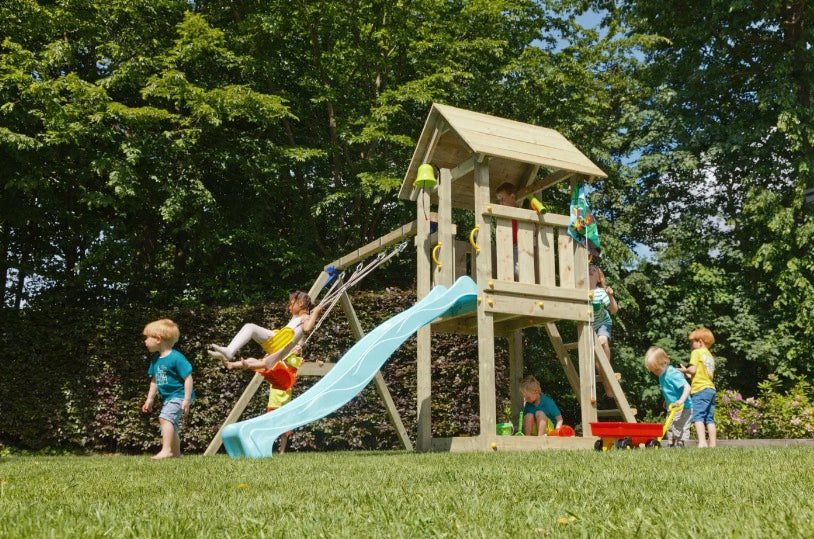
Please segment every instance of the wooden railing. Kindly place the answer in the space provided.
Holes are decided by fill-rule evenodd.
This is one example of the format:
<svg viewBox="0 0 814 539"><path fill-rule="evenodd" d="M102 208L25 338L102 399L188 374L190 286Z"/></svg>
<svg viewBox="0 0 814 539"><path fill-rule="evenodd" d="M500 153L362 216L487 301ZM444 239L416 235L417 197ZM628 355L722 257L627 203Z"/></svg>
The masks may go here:
<svg viewBox="0 0 814 539"><path fill-rule="evenodd" d="M547 287L575 288L582 289L587 288L587 254L566 231L570 220L567 216L548 213L540 215L531 210L499 205L492 205L483 212L484 216L493 218L495 223L495 232L494 255L491 261L478 259L477 264L488 263L493 264L491 274L495 280L540 285ZM517 221L517 232L516 255L512 230L512 221Z"/></svg>

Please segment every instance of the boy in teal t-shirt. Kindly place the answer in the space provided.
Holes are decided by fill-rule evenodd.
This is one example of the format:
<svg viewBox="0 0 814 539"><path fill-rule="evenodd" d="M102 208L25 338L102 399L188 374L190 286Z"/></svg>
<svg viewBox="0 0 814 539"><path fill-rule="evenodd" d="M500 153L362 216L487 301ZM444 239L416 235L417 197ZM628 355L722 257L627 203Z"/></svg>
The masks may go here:
<svg viewBox="0 0 814 539"><path fill-rule="evenodd" d="M179 328L172 320L162 319L147 324L144 329L145 345L149 351L154 353L148 371L150 378L150 384L147 398L141 409L146 413L151 412L156 393L160 393L163 402L159 420L162 436L162 450L151 458L155 460L181 456L179 434L181 417L188 413L190 404L194 397L192 367L184 355L172 348L180 336Z"/></svg>
<svg viewBox="0 0 814 539"><path fill-rule="evenodd" d="M664 350L658 347L651 347L646 353L644 362L646 367L650 372L659 377L659 383L661 391L668 409L674 406L683 406L682 410L676 413L665 434L668 447L682 447L689 439L692 414L692 401L688 398L690 394L690 386L682 373L677 369L670 365L670 361Z"/></svg>
<svg viewBox="0 0 814 539"><path fill-rule="evenodd" d="M523 419L522 430L524 435L529 436L533 435L536 427L536 434L541 437L554 429L559 429L563 424L563 419L560 411L553 399L549 396L542 393L540 384L533 375L528 375L522 379L519 385L520 392L525 401L523 412Z"/></svg>

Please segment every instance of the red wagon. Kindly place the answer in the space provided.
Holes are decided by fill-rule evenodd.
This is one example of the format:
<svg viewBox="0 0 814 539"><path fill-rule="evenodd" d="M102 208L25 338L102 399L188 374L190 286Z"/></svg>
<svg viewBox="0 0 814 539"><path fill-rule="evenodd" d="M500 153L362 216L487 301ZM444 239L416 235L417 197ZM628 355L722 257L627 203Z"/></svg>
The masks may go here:
<svg viewBox="0 0 814 539"><path fill-rule="evenodd" d="M621 449L630 449L643 444L648 448L661 448L661 440L677 413L683 409L683 404L672 403L669 408L670 412L664 424L650 423L604 422L590 422L592 434L601 438L595 443L594 448L599 451L606 451L614 447Z"/></svg>
<svg viewBox="0 0 814 539"><path fill-rule="evenodd" d="M665 425L656 423L601 422L590 422L592 435L601 437L594 445L596 450L608 450L614 447L620 449L628 449L636 447L642 444L649 448L661 447L660 441L663 435Z"/></svg>

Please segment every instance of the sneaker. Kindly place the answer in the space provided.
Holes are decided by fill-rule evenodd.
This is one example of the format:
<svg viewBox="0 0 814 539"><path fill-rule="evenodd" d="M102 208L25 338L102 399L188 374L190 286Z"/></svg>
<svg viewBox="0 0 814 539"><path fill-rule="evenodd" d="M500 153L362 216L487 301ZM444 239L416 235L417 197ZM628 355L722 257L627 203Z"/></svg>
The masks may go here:
<svg viewBox="0 0 814 539"><path fill-rule="evenodd" d="M675 443L675 447L678 448L684 448L684 442L682 441L678 441Z"/></svg>

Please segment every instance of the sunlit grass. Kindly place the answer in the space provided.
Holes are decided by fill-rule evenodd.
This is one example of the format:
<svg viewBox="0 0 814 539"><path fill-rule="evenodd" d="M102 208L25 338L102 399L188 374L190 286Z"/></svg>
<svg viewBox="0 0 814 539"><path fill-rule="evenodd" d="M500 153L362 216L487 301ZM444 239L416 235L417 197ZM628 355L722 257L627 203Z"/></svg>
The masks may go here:
<svg viewBox="0 0 814 539"><path fill-rule="evenodd" d="M193 457L155 462L146 457L7 457L0 460L0 537L435 537L640 536L673 537L699 536L810 537L814 520L814 448L763 447L609 452L575 451L522 453L456 454L370 453L291 454L266 460L232 460L226 457Z"/></svg>

